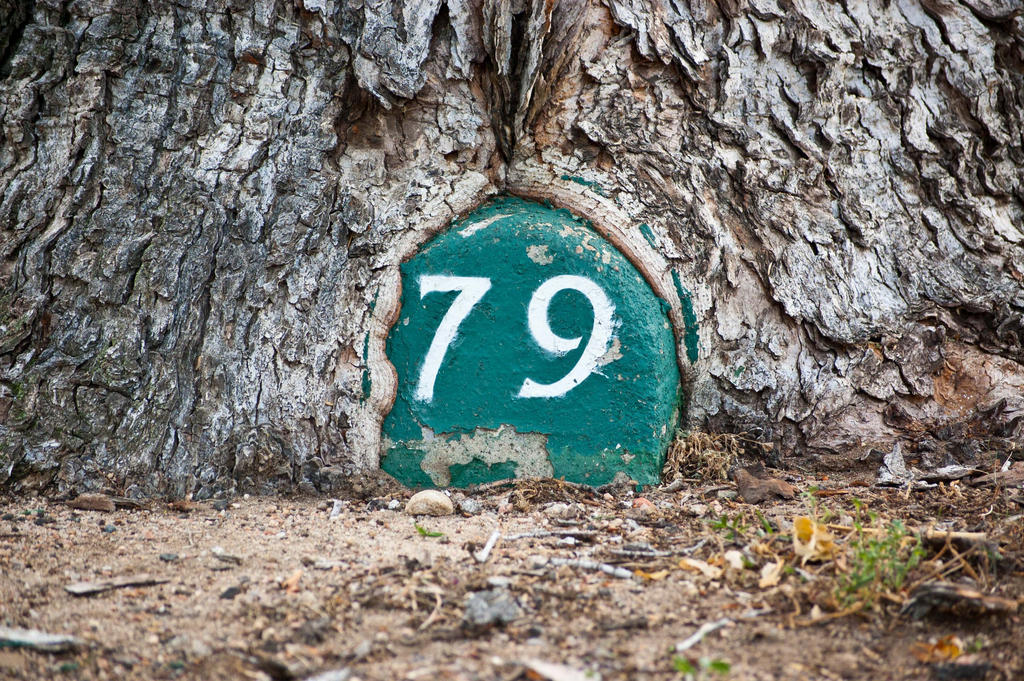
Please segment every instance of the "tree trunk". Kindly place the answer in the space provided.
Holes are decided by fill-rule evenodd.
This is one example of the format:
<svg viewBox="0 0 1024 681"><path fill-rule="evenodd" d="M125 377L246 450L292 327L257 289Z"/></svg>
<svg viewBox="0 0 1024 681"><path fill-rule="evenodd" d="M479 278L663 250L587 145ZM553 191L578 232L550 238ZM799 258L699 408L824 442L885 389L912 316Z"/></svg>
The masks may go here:
<svg viewBox="0 0 1024 681"><path fill-rule="evenodd" d="M1019 0L707 3L697 0L416 0L195 3L0 0L0 478L10 489L64 491L107 488L128 494L211 494L296 484L327 489L343 474L377 467L380 420L389 398L369 380L382 371L377 340L389 322L377 303L393 299L398 260L452 220L499 192L546 200L598 221L614 211L646 234L689 297L700 346L681 347L687 400L683 427L746 432L777 443L776 452L850 460L902 438L931 462L1018 446L1024 435L1024 18Z"/></svg>

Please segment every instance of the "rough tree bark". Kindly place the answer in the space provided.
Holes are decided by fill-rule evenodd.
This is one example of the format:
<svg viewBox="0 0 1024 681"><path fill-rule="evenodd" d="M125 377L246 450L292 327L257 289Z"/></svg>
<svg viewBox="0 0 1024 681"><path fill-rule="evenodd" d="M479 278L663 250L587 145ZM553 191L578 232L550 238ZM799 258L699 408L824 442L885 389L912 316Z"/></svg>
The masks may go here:
<svg viewBox="0 0 1024 681"><path fill-rule="evenodd" d="M594 217L613 208L641 225L690 293L701 344L689 368L686 426L751 432L779 443L778 452L849 460L901 438L932 460L969 457L984 447L1011 448L1024 437L1024 20L1019 0L885 0L705 2L701 0L317 0L230 2L0 0L0 481L13 490L113 488L127 494L198 495L299 484L327 489L338 476L376 465L365 375L374 302L401 249L497 192L544 198Z"/></svg>

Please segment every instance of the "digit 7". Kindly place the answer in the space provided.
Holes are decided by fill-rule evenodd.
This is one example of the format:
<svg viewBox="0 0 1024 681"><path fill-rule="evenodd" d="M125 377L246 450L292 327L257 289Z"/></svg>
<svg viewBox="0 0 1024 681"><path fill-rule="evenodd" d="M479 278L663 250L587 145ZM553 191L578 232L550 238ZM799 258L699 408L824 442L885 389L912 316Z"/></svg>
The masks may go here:
<svg viewBox="0 0 1024 681"><path fill-rule="evenodd" d="M417 401L433 402L435 381L448 348L457 336L458 329L462 322L479 302L491 286L491 279L483 277L465 277L445 275L421 275L419 281L421 300L429 293L459 291L459 294L443 317L435 333L422 366L414 396Z"/></svg>

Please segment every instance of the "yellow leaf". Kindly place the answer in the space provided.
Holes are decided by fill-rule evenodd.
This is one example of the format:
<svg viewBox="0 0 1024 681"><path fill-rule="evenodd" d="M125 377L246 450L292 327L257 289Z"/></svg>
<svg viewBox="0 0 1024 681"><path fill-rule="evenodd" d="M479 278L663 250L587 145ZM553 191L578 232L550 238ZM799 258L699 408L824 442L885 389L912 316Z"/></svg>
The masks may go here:
<svg viewBox="0 0 1024 681"><path fill-rule="evenodd" d="M922 663L932 663L955 659L963 653L963 642L955 635L948 635L933 643L916 642L910 646L910 653Z"/></svg>
<svg viewBox="0 0 1024 681"><path fill-rule="evenodd" d="M636 570L635 572L643 579L651 581L659 581L665 579L669 574L669 570L662 570L651 573L646 572L642 570Z"/></svg>
<svg viewBox="0 0 1024 681"><path fill-rule="evenodd" d="M805 516L799 516L794 519L793 528L793 546L795 554L801 558L801 564L805 564L810 561L825 561L834 557L837 549L832 537L824 526Z"/></svg>

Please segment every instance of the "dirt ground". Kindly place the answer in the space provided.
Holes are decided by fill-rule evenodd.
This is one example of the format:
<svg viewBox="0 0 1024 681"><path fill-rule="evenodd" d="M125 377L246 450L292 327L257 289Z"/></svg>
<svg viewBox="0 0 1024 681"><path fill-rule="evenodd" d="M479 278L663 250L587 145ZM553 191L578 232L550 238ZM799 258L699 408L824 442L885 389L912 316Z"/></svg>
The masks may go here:
<svg viewBox="0 0 1024 681"><path fill-rule="evenodd" d="M408 490L343 500L334 518L332 500L304 498L244 498L218 502L156 503L106 512L75 509L63 500L0 498L0 626L76 636L80 641L64 652L47 652L9 642L0 649L0 679L136 679L551 679L1006 679L1024 679L1024 528L1022 491L1014 486L975 487L957 481L913 491L871 487L872 475L818 476L771 470L796 488L797 497L749 504L735 497L736 484L685 482L639 492L627 485L596 491L547 480L498 485L466 494L453 491L455 515L414 518L404 513ZM157 582L74 596L67 586L126 577ZM495 530L503 534L483 563L474 558Z"/></svg>

